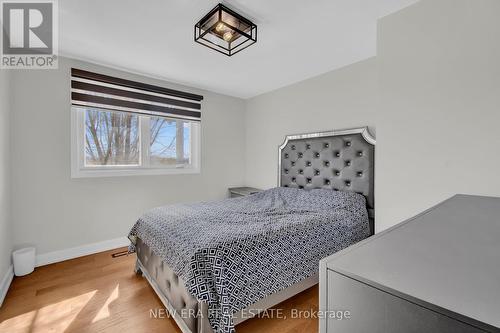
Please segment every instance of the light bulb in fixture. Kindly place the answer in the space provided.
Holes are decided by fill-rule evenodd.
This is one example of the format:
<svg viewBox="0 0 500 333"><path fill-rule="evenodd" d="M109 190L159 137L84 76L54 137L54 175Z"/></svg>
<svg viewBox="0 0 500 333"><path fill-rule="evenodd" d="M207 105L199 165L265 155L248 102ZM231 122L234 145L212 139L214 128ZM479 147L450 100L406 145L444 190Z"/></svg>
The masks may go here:
<svg viewBox="0 0 500 333"><path fill-rule="evenodd" d="M220 22L216 25L215 29L217 32L221 32L225 30L225 25L221 22Z"/></svg>
<svg viewBox="0 0 500 333"><path fill-rule="evenodd" d="M231 40L233 37L233 33L230 31L228 31L223 34L223 39L227 42L231 41Z"/></svg>

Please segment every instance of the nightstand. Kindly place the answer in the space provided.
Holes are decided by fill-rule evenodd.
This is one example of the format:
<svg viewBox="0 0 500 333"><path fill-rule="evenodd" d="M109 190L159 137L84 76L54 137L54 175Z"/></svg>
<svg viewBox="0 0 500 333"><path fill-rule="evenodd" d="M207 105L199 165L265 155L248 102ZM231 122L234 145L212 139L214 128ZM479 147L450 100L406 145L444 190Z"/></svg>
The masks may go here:
<svg viewBox="0 0 500 333"><path fill-rule="evenodd" d="M240 197L249 195L263 191L263 190L255 188L249 187L235 187L227 189L229 190L229 197L232 198Z"/></svg>

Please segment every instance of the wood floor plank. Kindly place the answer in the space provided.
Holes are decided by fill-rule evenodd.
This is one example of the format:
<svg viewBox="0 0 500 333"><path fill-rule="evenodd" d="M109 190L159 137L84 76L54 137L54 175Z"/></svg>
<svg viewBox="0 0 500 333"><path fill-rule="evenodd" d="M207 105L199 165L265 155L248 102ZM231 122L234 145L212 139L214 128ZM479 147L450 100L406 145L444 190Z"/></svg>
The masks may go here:
<svg viewBox="0 0 500 333"><path fill-rule="evenodd" d="M180 333L179 329L172 319L150 317L151 310L163 309L163 305L145 279L134 273L135 255L112 258L111 254L126 248L121 248L37 268L32 274L24 277L15 277L3 305L0 309L0 332L18 333L61 332L119 332L145 332ZM306 333L318 331L318 320L314 318L291 318L292 309L307 311L318 309L318 288L314 287L276 306L287 318L252 318L235 327L237 333L283 333L294 332Z"/></svg>

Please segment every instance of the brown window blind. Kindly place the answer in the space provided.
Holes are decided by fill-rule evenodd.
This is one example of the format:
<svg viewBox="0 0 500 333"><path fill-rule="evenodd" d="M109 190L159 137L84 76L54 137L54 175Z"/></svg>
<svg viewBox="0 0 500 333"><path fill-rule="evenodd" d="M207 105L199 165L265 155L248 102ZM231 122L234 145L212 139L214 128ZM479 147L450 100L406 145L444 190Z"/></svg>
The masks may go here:
<svg viewBox="0 0 500 333"><path fill-rule="evenodd" d="M71 98L73 106L84 106L119 111L176 118L197 121L201 121L201 103L203 96L138 82L109 76L73 68L71 70Z"/></svg>

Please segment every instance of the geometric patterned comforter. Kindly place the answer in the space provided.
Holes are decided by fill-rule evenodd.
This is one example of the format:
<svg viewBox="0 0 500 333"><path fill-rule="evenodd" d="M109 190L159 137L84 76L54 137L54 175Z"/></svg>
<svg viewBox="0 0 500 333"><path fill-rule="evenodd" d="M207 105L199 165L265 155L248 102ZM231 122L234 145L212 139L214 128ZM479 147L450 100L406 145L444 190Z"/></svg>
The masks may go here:
<svg viewBox="0 0 500 333"><path fill-rule="evenodd" d="M132 242L131 252L136 238L140 238L185 282L187 290L197 299L207 303L210 324L216 333L234 333L232 314L269 295L284 289L308 277L318 273L319 260L369 236L369 226L365 200L363 196L355 193L320 189L308 190L280 187L243 197L203 203L170 205L153 209L144 214L134 225L129 235Z"/></svg>

